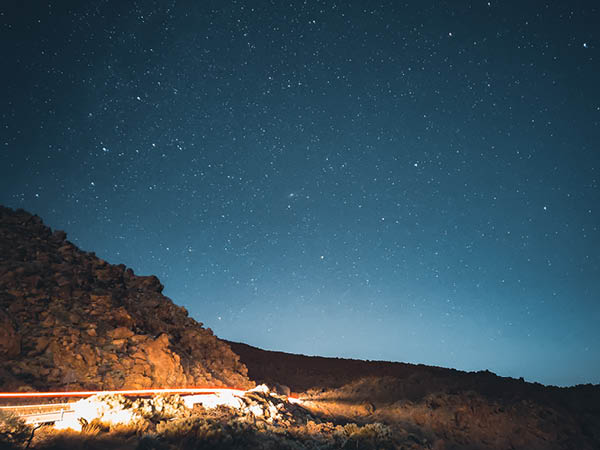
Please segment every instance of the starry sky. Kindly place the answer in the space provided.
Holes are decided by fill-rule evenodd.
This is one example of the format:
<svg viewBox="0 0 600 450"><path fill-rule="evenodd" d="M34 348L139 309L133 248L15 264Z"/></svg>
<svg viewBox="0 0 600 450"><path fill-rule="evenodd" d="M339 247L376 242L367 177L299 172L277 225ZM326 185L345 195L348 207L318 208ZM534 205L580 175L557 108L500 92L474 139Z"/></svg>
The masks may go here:
<svg viewBox="0 0 600 450"><path fill-rule="evenodd" d="M139 274L156 274L165 286L165 293L221 337L265 348L306 354L411 362L495 373L548 384L600 383L600 306L600 7L596 1L285 1L79 1L26 2L7 0L0 5L0 45L2 49L0 139L0 204L37 213L53 228L64 229L75 244L115 264L124 262Z"/></svg>

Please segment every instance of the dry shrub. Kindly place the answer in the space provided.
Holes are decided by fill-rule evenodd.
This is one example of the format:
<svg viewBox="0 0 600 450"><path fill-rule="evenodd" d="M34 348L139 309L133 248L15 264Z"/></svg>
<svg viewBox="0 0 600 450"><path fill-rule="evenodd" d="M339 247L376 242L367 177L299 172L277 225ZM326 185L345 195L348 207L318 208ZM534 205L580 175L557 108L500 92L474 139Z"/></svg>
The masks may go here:
<svg viewBox="0 0 600 450"><path fill-rule="evenodd" d="M82 433L55 433L38 442L36 450L54 450L60 448L88 450L107 448L114 450L193 450L197 449L218 450L230 450L247 448L301 450L315 449L330 450L343 448L354 449L388 449L399 448L387 426L378 423L361 426L353 423L338 425L328 422L322 422L300 407L288 405L289 411L284 408L279 409L257 394L246 399L251 405L267 407L262 403L282 414L275 421L270 414L255 415L243 408L239 409L223 406L207 409L197 405L193 410L186 409L179 398L151 399L131 401L112 398L105 399L111 408L100 408L106 413L128 409L135 420L126 423L114 422L102 422L102 418L83 423Z"/></svg>
<svg viewBox="0 0 600 450"><path fill-rule="evenodd" d="M235 437L245 434L241 423L237 422L232 422L226 423L209 419L196 417L162 422L157 425L156 430L160 437L171 442L182 441L187 444L185 448L195 448L188 445L196 442L207 448L227 448L227 445L233 442Z"/></svg>
<svg viewBox="0 0 600 450"><path fill-rule="evenodd" d="M353 423L347 424L343 427L346 440L343 445L349 448L372 449L394 449L395 447L392 437L391 430L386 426L380 423L367 424L363 426L359 426Z"/></svg>
<svg viewBox="0 0 600 450"><path fill-rule="evenodd" d="M113 450L136 450L138 443L138 439L136 436L130 437L125 437L117 434L109 433L88 434L67 430L56 431L49 435L41 442L35 445L34 450L104 450L108 449Z"/></svg>
<svg viewBox="0 0 600 450"><path fill-rule="evenodd" d="M25 445L31 435L32 428L27 425L17 416L12 413L8 413L4 411L0 410L0 448L18 448Z"/></svg>
<svg viewBox="0 0 600 450"><path fill-rule="evenodd" d="M392 438L391 430L385 425L378 423L361 426L353 423L342 426L336 426L330 423L317 423L310 421L303 425L287 427L276 426L260 421L254 422L242 421L231 416L227 417L211 418L199 416L194 416L179 420L166 421L158 424L156 431L163 443L174 445L177 449L188 450L196 449L229 450L247 448L276 449L287 449L291 450L310 449L331 450L340 448L357 449L396 449L397 445Z"/></svg>
<svg viewBox="0 0 600 450"><path fill-rule="evenodd" d="M93 420L89 423L84 419L80 419L80 421L82 428L80 433L90 436L94 436L102 432L107 432L109 429L109 427L98 420Z"/></svg>
<svg viewBox="0 0 600 450"><path fill-rule="evenodd" d="M175 447L170 446L160 440L159 437L153 434L149 434L142 436L139 440L137 445L136 450L173 450Z"/></svg>
<svg viewBox="0 0 600 450"><path fill-rule="evenodd" d="M243 422L237 419L221 420L202 417L191 417L186 419L163 422L157 426L157 432L162 440L180 450L193 450L197 449L218 450L229 450L250 448L299 450L309 448L317 448L311 446L307 447L294 439L285 436L286 433L262 422L253 423Z"/></svg>

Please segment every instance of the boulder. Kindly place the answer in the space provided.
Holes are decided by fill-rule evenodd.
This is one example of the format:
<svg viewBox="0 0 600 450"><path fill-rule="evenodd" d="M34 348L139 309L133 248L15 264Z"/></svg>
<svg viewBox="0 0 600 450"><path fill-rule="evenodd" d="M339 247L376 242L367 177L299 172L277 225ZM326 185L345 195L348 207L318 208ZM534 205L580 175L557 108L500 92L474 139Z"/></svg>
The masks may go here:
<svg viewBox="0 0 600 450"><path fill-rule="evenodd" d="M121 326L121 327L116 328L107 332L108 336L114 339L126 339L131 337L135 334L129 329L125 327Z"/></svg>

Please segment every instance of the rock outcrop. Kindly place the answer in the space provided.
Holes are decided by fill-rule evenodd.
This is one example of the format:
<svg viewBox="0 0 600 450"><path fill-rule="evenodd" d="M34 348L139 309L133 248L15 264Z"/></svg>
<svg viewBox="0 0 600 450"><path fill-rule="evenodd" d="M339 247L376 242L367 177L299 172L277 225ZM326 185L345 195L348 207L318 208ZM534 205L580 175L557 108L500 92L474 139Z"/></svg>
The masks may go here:
<svg viewBox="0 0 600 450"><path fill-rule="evenodd" d="M5 390L72 389L108 389L195 386L218 386L251 387L246 368L228 346L216 338L211 331L189 317L185 308L176 305L161 293L163 286L155 276L136 276L133 270L122 265L112 265L90 253L81 250L67 240L64 232L51 230L42 223L41 219L22 210L15 211L0 206L0 388Z"/></svg>

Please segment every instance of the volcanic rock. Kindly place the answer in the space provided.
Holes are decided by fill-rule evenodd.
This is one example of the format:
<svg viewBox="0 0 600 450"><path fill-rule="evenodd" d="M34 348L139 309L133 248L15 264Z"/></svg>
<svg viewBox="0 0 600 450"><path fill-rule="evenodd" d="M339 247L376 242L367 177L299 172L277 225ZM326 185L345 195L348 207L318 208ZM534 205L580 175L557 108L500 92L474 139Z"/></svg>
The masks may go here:
<svg viewBox="0 0 600 450"><path fill-rule="evenodd" d="M219 386L251 387L246 368L228 346L216 338L211 331L189 317L187 311L161 294L163 287L155 276L136 276L133 270L122 265L111 265L90 253L81 250L67 240L64 231L53 231L43 224L40 218L21 210L14 211L0 206L0 388L7 390L87 389L96 390L131 388L198 386L206 385Z"/></svg>
<svg viewBox="0 0 600 450"><path fill-rule="evenodd" d="M21 338L17 333L12 322L5 312L0 311L0 357L8 359L18 357L21 351Z"/></svg>

